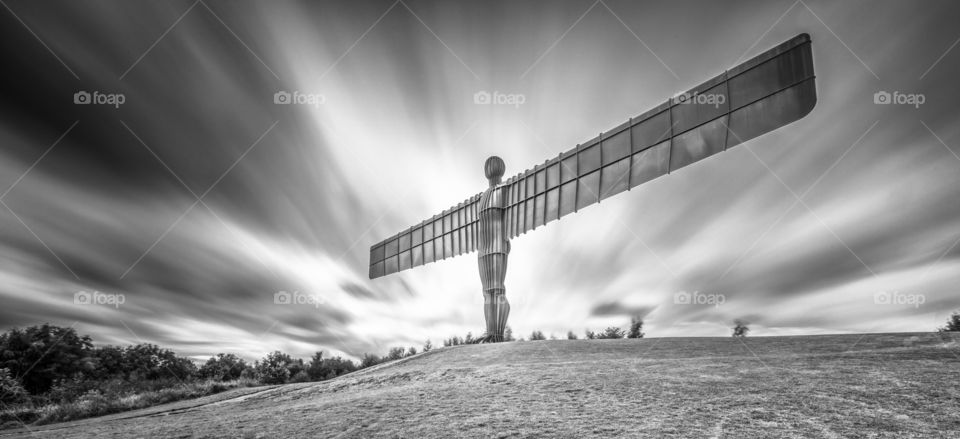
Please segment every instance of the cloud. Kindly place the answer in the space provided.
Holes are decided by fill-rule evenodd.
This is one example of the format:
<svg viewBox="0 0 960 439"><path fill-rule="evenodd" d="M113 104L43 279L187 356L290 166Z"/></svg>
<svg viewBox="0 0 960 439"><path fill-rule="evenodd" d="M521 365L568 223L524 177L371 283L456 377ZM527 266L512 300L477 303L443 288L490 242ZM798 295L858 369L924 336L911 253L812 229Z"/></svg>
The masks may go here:
<svg viewBox="0 0 960 439"><path fill-rule="evenodd" d="M637 306L627 306L618 302L609 302L595 305L591 310L590 315L603 317L608 316L627 316L643 318L653 310L653 307Z"/></svg>
<svg viewBox="0 0 960 439"><path fill-rule="evenodd" d="M819 101L813 113L794 124L619 195L514 240L507 280L512 326L517 334L619 324L627 315L644 315L650 335L726 335L733 318L751 318L753 334L867 331L877 326L916 331L942 324L934 313L960 306L952 289L960 272L955 219L960 213L957 107L948 95L960 58L948 55L921 81L917 79L953 42L947 9L917 15L905 5L864 15L860 4L821 5L815 9L835 27L852 29L843 46L802 8L764 34L783 8L734 3L694 16L668 5L624 4L615 9L631 29L648 29L643 41L681 77L676 79L609 14L594 11L555 46L550 46L583 11L579 5L557 7L547 13L525 3L504 3L505 9L421 4L415 10L430 28L399 7L364 34L389 5L353 4L333 9L307 4L215 6L229 30L204 8L196 8L154 45L186 7L170 3L82 7L65 5L67 13L11 6L81 79L74 78L13 16L3 14L0 36L10 43L0 83L9 93L0 107L0 188L13 214L0 206L0 320L5 328L45 322L77 327L101 343L155 342L195 356L234 351L250 359L279 348L304 357L322 349L351 356L482 329L479 282L474 254L371 281L367 277L368 246L481 191L486 184L480 167L487 155L501 155L511 176L634 116L727 67L762 34L749 56L803 31L813 34ZM925 294L927 305L919 309L873 306L872 293L895 290ZM871 96L881 88L929 95L921 108L873 105ZM124 92L128 101L118 109L71 104L77 90ZM526 94L519 109L473 105L472 95L481 89ZM724 294L728 300L720 307L674 306L671 295L682 290ZM126 295L121 308L73 305L72 294L83 289ZM273 105L272 94L282 90L324 94L321 106ZM295 306L274 304L273 294L297 291L313 301ZM877 82L846 47L852 48L884 80ZM76 121L76 127L47 150ZM526 77L519 76L543 55Z"/></svg>

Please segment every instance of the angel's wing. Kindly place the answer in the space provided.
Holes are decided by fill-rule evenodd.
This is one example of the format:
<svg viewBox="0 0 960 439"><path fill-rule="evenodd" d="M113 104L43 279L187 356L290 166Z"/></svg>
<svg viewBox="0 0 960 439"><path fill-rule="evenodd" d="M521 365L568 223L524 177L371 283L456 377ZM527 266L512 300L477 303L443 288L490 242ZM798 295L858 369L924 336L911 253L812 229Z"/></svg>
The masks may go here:
<svg viewBox="0 0 960 439"><path fill-rule="evenodd" d="M533 168L506 180L507 202L506 217L508 236L514 237L620 193L800 119L812 110L817 101L810 35L801 34L598 136ZM371 279L476 250L478 193L462 203L372 246L369 271Z"/></svg>
<svg viewBox="0 0 960 439"><path fill-rule="evenodd" d="M509 179L507 216L509 237L514 237L656 178L669 173L800 119L810 112L817 102L810 36L802 34L709 80L694 88L564 153Z"/></svg>

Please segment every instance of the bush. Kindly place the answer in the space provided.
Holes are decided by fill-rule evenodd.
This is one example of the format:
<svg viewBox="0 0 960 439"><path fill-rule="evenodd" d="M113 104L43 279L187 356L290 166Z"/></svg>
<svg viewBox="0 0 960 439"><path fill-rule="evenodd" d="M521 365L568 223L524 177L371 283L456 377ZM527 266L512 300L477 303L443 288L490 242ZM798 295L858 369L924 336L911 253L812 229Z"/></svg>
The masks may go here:
<svg viewBox="0 0 960 439"><path fill-rule="evenodd" d="M431 341L428 339L425 343L422 349L423 352L429 352L433 347Z"/></svg>
<svg viewBox="0 0 960 439"><path fill-rule="evenodd" d="M577 340L578 338L578 336L572 331L568 331L567 335L567 339L570 340Z"/></svg>
<svg viewBox="0 0 960 439"><path fill-rule="evenodd" d="M212 357L198 370L198 377L222 381L235 380L240 378L243 371L248 367L245 361L233 354L219 353L216 357Z"/></svg>
<svg viewBox="0 0 960 439"><path fill-rule="evenodd" d="M938 328L938 332L960 332L960 311L956 311L949 317L947 322L944 327Z"/></svg>
<svg viewBox="0 0 960 439"><path fill-rule="evenodd" d="M512 329L509 325L505 328L504 337L504 341L507 342L515 341L515 340Z"/></svg>
<svg viewBox="0 0 960 439"><path fill-rule="evenodd" d="M394 347L389 350L387 357L388 360L397 360L403 358L405 351L403 347Z"/></svg>
<svg viewBox="0 0 960 439"><path fill-rule="evenodd" d="M642 331L643 325L644 323L642 319L638 317L632 317L631 320L630 329L627 334L627 338L632 338L634 339L639 338L643 338L645 334Z"/></svg>
<svg viewBox="0 0 960 439"><path fill-rule="evenodd" d="M20 383L25 390L35 395L48 391L55 380L84 372L92 372L96 366L91 358L92 342L90 336L79 336L74 329L44 324L39 326L32 326L22 330L17 328L0 335L0 368L6 368L12 376L20 377Z"/></svg>
<svg viewBox="0 0 960 439"><path fill-rule="evenodd" d="M623 338L625 334L624 330L618 327L607 327L603 333L597 335L596 338L603 339L618 339Z"/></svg>
<svg viewBox="0 0 960 439"><path fill-rule="evenodd" d="M123 370L130 380L155 380L167 378L173 378L179 380L187 380L195 375L197 370L196 365L187 358L177 356L172 350L161 348L156 345L144 343L123 349Z"/></svg>
<svg viewBox="0 0 960 439"><path fill-rule="evenodd" d="M589 330L585 330L585 338L588 339L596 339L597 337L596 333L594 332Z"/></svg>
<svg viewBox="0 0 960 439"><path fill-rule="evenodd" d="M9 370L5 368L0 368L0 403L9 404L18 403L22 401L28 396L26 391L18 380L12 377Z"/></svg>
<svg viewBox="0 0 960 439"><path fill-rule="evenodd" d="M364 354L364 355L361 361L360 368L365 368L373 366L381 363L385 360L375 355L371 354Z"/></svg>
<svg viewBox="0 0 960 439"><path fill-rule="evenodd" d="M546 340L546 338L543 333L539 330L536 330L531 333L530 339L531 341Z"/></svg>
<svg viewBox="0 0 960 439"><path fill-rule="evenodd" d="M290 356L279 351L275 351L265 356L261 361L257 362L255 366L259 380L265 384L282 384L286 382L290 375L290 371L286 366L293 361Z"/></svg>
<svg viewBox="0 0 960 439"><path fill-rule="evenodd" d="M732 337L745 337L750 330L747 325L744 321L738 319L734 321L734 327L732 330Z"/></svg>
<svg viewBox="0 0 960 439"><path fill-rule="evenodd" d="M298 383L307 382L311 381L311 379L307 372L302 370L291 376L288 382L293 383Z"/></svg>
<svg viewBox="0 0 960 439"><path fill-rule="evenodd" d="M357 369L356 364L349 360L345 360L340 357L322 359L322 352L316 352L308 366L306 371L310 378L315 381L330 379L353 371ZM380 358L367 354L366 353L360 366L360 368L367 367L380 363Z"/></svg>

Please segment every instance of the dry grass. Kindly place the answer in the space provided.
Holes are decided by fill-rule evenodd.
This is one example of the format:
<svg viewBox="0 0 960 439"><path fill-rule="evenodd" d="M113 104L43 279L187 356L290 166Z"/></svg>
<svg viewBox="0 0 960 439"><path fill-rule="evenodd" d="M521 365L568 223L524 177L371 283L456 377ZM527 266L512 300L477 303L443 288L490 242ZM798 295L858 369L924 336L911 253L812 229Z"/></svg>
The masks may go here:
<svg viewBox="0 0 960 439"><path fill-rule="evenodd" d="M462 346L440 349L324 382L285 385L260 391L249 390L239 399L224 394L217 402L175 407L37 428L33 432L36 437L352 437L356 438L541 437L960 437L960 336L931 334L875 334L795 337L716 338L550 341Z"/></svg>
<svg viewBox="0 0 960 439"><path fill-rule="evenodd" d="M16 428L28 423L30 427L94 417L140 409L178 401L197 398L220 393L230 389L250 387L260 384L249 379L222 382L216 381L202 381L179 383L173 386L154 390L147 390L129 394L108 396L100 392L89 392L70 402L53 403L36 406L32 404L4 407L0 412L0 428Z"/></svg>

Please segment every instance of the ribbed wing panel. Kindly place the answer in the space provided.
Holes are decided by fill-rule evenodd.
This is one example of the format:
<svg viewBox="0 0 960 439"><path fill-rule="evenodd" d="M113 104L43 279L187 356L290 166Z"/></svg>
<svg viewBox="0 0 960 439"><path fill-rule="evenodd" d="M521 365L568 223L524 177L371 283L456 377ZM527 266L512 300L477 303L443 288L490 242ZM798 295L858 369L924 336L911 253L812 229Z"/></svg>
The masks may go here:
<svg viewBox="0 0 960 439"><path fill-rule="evenodd" d="M594 138L505 181L506 201L505 219L508 236L512 238L574 212L800 119L813 109L817 99L810 36L801 34ZM370 278L376 278L427 263L474 251L477 243L477 213L478 195L371 247Z"/></svg>
<svg viewBox="0 0 960 439"><path fill-rule="evenodd" d="M694 88L540 165L508 179L508 205L506 211L508 235L514 237L644 183L800 119L812 110L817 102L810 37L802 34L709 80Z"/></svg>
<svg viewBox="0 0 960 439"><path fill-rule="evenodd" d="M372 246L370 252L369 277L372 279L440 260L475 251L477 232L477 204L481 195L478 194L446 210Z"/></svg>

